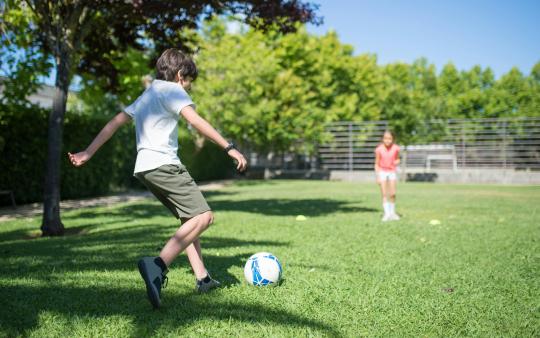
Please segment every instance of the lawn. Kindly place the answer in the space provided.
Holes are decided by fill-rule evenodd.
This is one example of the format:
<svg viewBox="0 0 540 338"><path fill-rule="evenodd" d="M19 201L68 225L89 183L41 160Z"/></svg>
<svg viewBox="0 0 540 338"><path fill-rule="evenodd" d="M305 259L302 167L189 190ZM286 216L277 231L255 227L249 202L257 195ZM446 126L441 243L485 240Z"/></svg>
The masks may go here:
<svg viewBox="0 0 540 338"><path fill-rule="evenodd" d="M172 267L161 310L152 310L146 298L143 284L135 267L139 256L157 254L160 247L177 226L176 220L157 201L149 200L103 208L91 208L65 212L62 217L70 235L62 238L29 238L39 227L40 219L23 219L0 224L0 336L139 337L156 336L187 337L210 337L401 336L426 337L470 336L539 337L540 330L540 187L480 186L465 185L401 184L398 190L398 211L403 215L400 222L382 223L377 187L371 184L319 181L244 181L222 189L205 193L215 212L216 222L202 237L203 254L209 269L225 286L206 295L193 293L194 280L185 256L181 256ZM258 288L245 284L243 276L243 264L251 254L260 251L271 251L281 260L284 270L283 284L273 288ZM298 214L306 215L307 221L296 221ZM435 218L441 224L429 224Z"/></svg>

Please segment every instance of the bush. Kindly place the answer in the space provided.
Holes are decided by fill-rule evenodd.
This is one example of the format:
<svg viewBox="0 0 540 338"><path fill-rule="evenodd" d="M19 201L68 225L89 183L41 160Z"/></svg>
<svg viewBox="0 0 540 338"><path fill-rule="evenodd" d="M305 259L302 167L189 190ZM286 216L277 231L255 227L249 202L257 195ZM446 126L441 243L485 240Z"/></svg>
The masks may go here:
<svg viewBox="0 0 540 338"><path fill-rule="evenodd" d="M220 179L232 177L235 173L232 159L217 145L206 140L201 148L197 148L192 137L182 135L181 139L179 141L179 148L180 158L182 162L196 181L203 181Z"/></svg>
<svg viewBox="0 0 540 338"><path fill-rule="evenodd" d="M18 108L14 111L4 107L0 113L0 190L6 189L13 190L18 203L42 201L44 177L46 165L48 112L38 108ZM114 191L143 187L133 176L133 169L136 156L135 133L133 125L120 129L86 165L75 169L68 160L67 155L62 156L61 169L61 198L66 199L104 195ZM233 166L227 155L214 144L207 142L198 150L192 138L182 137L180 144L181 159L192 175L198 181L231 177ZM66 114L63 138L63 153L79 151L89 143L108 121L103 118ZM9 198L1 198L0 205L10 204Z"/></svg>

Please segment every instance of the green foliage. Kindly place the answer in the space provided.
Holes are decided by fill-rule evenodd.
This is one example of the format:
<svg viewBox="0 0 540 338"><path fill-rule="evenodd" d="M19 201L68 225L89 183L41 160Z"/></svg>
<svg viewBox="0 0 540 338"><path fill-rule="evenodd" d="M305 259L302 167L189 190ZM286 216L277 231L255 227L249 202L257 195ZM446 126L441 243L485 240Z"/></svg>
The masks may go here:
<svg viewBox="0 0 540 338"><path fill-rule="evenodd" d="M70 96L71 101L68 101L68 108L75 108L71 111L86 115L112 117L122 109L124 105L128 105L136 99L141 93L144 88L145 77L150 75L152 71L149 66L150 60L150 55L144 51L139 51L131 48L124 52L112 51L109 56L112 64L119 72L120 87L113 93L107 90L107 85L108 79L90 74L82 74L80 81L80 85L82 90L75 94Z"/></svg>
<svg viewBox="0 0 540 338"><path fill-rule="evenodd" d="M300 153L311 152L328 138L323 129L327 122L342 120L362 121L371 120L388 120L402 143L433 141L441 134L425 121L464 118L540 116L540 61L527 76L514 68L496 80L491 69L476 66L468 70L459 70L450 62L439 71L425 59L421 58L411 64L401 63L378 65L376 56L369 54L354 55L353 47L342 43L333 31L322 36L310 35L302 25L296 25L294 33L284 34L275 26L269 26L263 32L240 25L236 32L231 32L227 25L235 18L224 19L214 18L203 23L201 31L187 30L178 32L188 43L185 48L199 51L195 55L200 74L192 93L200 113L229 138L260 153L290 151ZM142 82L143 77L153 73L151 52L128 47L126 52L114 51L106 55L108 61L118 72L120 86L114 93L106 90L109 79L84 72L81 77L81 91L68 100L69 111L85 115L110 117L135 99L144 89ZM30 73L22 66L21 74ZM20 14L16 20L24 20ZM10 87L13 92L18 87Z"/></svg>
<svg viewBox="0 0 540 338"><path fill-rule="evenodd" d="M317 144L327 140L323 128L326 122L341 120L363 121L368 120L388 120L402 143L427 142L441 136L427 121L466 118L536 116L540 115L540 61L527 77L515 69L496 80L491 69L478 66L461 72L451 63L444 66L440 73L425 59L419 59L411 64L401 63L377 65L376 56L368 54L354 55L352 47L341 42L333 31L321 36L308 34L300 25L294 33L284 35L272 28L263 33L243 27L237 32L227 32L226 21L216 19L207 21L197 43L200 48L196 61L202 73L194 88L194 96L202 114L226 134L261 152L278 151L312 152Z"/></svg>
<svg viewBox="0 0 540 338"><path fill-rule="evenodd" d="M18 202L22 203L42 200L43 196L44 170L46 158L47 130L47 112L37 108L29 109L19 108L15 111L9 111L3 114L0 126L0 133L5 140L5 145L0 154L0 167L9 169L3 171L0 177L0 187L14 191ZM67 160L67 155L61 159L61 184L62 198L74 198L100 195L108 193L111 189L131 184L124 177L131 177L131 172L134 162L135 144L131 129L120 130L84 167L74 168ZM100 130L106 122L104 119L73 115L66 118L64 135L63 154L75 151L88 143Z"/></svg>
<svg viewBox="0 0 540 338"><path fill-rule="evenodd" d="M353 59L351 46L341 44L333 32L319 38L309 34L299 25L295 34L282 34L276 29L269 29L264 33L254 30L243 30L237 34L226 33L225 23L217 19L207 22L199 42L200 50L197 60L201 73L194 89L194 97L202 114L221 129L227 135L260 151L313 151L315 144L323 140L325 123L336 119L339 114L346 115L355 109L358 95L351 90L354 85L355 71L347 65Z"/></svg>
<svg viewBox="0 0 540 338"><path fill-rule="evenodd" d="M4 107L0 116L0 168L7 168L0 174L0 189L9 189L14 191L18 203L41 201L43 197L44 169L46 161L47 119L47 111L35 108L19 108L12 110ZM76 169L68 162L66 154L61 163L61 197L65 199L104 195L114 190L130 188L143 188L132 175L136 156L135 133L133 126L120 128L115 134L88 163ZM190 134L184 133L180 139L180 156L182 161L196 180L222 179L232 176L234 167L226 154L218 147L208 142L201 147L196 147L194 139ZM108 119L67 113L64 133L63 154L80 150L87 145L106 123ZM5 205L9 200L1 200Z"/></svg>
<svg viewBox="0 0 540 338"><path fill-rule="evenodd" d="M202 147L198 147L192 138L181 138L179 144L181 161L186 167L194 179L199 181L215 180L232 177L235 173L234 164L231 158L217 145L209 141L205 141Z"/></svg>
<svg viewBox="0 0 540 338"><path fill-rule="evenodd" d="M31 31L36 27L32 24L35 18L32 12L25 6L19 6L18 1L4 1L0 3L0 13L2 17L0 21L0 75L3 77L1 83L3 87L3 92L0 98L0 104L15 106L27 105L28 103L26 99L28 95L34 93L39 87L39 83L40 79L48 74L52 67L52 63L47 54L40 50L40 46L36 45Z"/></svg>
<svg viewBox="0 0 540 338"><path fill-rule="evenodd" d="M97 86L108 92L118 94L121 100L130 90L131 84L139 82L140 74L130 79L140 68L132 62L126 63L123 58L134 50L144 51L145 59L143 63L148 64L149 58L155 60L165 48L178 47L184 50L195 47L192 42L193 34L181 34L187 29L196 29L201 19L215 13L243 13L243 21L263 29L271 24L283 31L294 31L297 22L318 24L322 20L317 14L318 6L309 2L297 1L292 2L277 0L260 2L244 1L194 1L176 0L152 2L130 1L112 1L88 2L56 1L50 2L27 0L0 0L0 60L2 64L13 63L12 68L22 68L24 70L8 69L6 76L27 80L40 74L36 70L47 72L51 67L50 59L53 55L57 62L67 57L71 60L70 74L82 76L91 88ZM10 88L29 86L25 80L11 83ZM34 69L33 73L25 74L24 69ZM24 95L17 98L24 100Z"/></svg>

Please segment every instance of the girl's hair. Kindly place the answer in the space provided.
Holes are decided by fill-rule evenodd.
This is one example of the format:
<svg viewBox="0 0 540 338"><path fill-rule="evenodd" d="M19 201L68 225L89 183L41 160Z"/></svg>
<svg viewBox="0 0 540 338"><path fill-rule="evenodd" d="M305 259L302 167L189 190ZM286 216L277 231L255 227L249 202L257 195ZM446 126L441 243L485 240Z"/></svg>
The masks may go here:
<svg viewBox="0 0 540 338"><path fill-rule="evenodd" d="M198 73L196 65L190 57L177 49L171 48L164 51L157 61L156 64L156 79L175 82L178 71L183 78L191 77L193 81L197 78Z"/></svg>
<svg viewBox="0 0 540 338"><path fill-rule="evenodd" d="M384 135L388 133L389 134L392 136L393 141L395 141L395 136L394 132L388 129L386 129L383 134L383 138L384 136Z"/></svg>

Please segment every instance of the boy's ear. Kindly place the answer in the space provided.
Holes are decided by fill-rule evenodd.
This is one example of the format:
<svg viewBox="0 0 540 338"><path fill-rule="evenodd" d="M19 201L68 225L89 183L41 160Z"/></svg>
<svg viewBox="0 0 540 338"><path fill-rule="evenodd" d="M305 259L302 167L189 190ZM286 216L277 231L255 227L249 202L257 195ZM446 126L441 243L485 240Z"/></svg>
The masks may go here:
<svg viewBox="0 0 540 338"><path fill-rule="evenodd" d="M178 71L176 75L176 82L179 82L182 78L180 71Z"/></svg>

